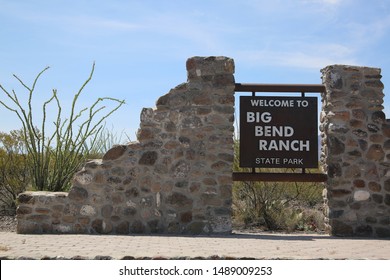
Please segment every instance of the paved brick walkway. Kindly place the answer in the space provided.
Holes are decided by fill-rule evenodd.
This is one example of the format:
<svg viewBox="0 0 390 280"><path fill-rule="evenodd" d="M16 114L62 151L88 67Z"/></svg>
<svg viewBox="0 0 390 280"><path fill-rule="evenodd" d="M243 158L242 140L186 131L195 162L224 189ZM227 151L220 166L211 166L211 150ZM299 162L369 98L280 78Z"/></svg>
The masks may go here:
<svg viewBox="0 0 390 280"><path fill-rule="evenodd" d="M22 257L35 259L50 258L71 258L80 257L86 259L102 258L107 256L114 259L133 258L209 258L213 256L218 256L222 258L286 259L383 259L390 260L390 239L372 239L340 238L316 234L272 234L268 233L242 234L238 233L227 236L208 237L176 236L134 236L90 235L23 235L10 232L0 232L0 258L17 259Z"/></svg>

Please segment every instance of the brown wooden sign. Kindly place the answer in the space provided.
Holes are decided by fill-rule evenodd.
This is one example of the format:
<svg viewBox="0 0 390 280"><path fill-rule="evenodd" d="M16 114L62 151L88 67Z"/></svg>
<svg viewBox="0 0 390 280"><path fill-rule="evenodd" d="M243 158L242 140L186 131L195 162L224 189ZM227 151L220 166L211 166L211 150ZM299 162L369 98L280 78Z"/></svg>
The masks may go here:
<svg viewBox="0 0 390 280"><path fill-rule="evenodd" d="M317 97L282 97L260 96L240 96L240 167L265 168L318 168L318 130L317 107Z"/></svg>

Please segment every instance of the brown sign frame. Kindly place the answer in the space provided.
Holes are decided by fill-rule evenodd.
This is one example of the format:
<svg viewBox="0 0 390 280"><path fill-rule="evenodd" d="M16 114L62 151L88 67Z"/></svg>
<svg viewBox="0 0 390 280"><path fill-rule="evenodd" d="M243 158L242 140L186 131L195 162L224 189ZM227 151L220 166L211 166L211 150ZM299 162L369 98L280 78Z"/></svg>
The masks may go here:
<svg viewBox="0 0 390 280"><path fill-rule="evenodd" d="M240 96L240 167L263 168L318 168L318 120L317 97L244 96Z"/></svg>
<svg viewBox="0 0 390 280"><path fill-rule="evenodd" d="M275 182L326 182L328 179L327 174L321 173L313 173L311 172L307 173L305 168L302 168L302 173L297 173L297 169L294 169L289 172L263 172L256 172L261 170L253 167L251 172L233 172L232 181L252 181ZM252 92L252 96L256 96L256 92L293 93L301 93L301 97L305 97L305 93L324 93L326 89L324 85L320 84L264 84L242 83L235 83L235 92Z"/></svg>

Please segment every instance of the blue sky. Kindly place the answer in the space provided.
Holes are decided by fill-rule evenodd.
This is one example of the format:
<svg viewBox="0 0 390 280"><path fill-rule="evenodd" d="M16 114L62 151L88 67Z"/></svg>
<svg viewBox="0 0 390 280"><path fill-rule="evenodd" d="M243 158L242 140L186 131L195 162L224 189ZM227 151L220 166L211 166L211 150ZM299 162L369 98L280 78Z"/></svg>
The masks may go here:
<svg viewBox="0 0 390 280"><path fill-rule="evenodd" d="M51 67L42 77L38 85L36 105L38 121L41 102L49 97L52 88L56 88L65 108L70 106L70 100L88 76L93 62L97 62L93 79L86 89L79 107L87 106L99 97L108 96L126 100L126 104L107 121L107 127L119 132L124 131L133 141L139 124L139 115L142 107L154 107L157 98L186 80L185 63L188 57L197 56L224 55L234 59L236 67L235 82L272 83L321 83L320 69L330 64L346 64L381 68L386 92L390 82L390 59L388 53L390 42L390 1L384 0L224 0L175 0L154 1L148 0L73 1L63 0L0 0L0 83L8 89L14 89L21 96L25 94L12 76L16 74L29 85L35 77L46 65ZM0 106L0 131L7 131L22 127L15 116ZM390 96L385 96L385 113L390 111Z"/></svg>

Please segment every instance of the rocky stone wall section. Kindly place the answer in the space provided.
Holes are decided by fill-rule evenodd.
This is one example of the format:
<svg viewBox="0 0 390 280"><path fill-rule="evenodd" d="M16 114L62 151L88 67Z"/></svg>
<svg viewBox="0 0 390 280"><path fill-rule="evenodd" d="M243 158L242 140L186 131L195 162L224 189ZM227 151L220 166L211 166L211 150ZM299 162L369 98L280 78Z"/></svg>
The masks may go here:
<svg viewBox="0 0 390 280"><path fill-rule="evenodd" d="M321 130L323 139L322 162L328 174L327 188L324 193L327 204L327 215L332 235L351 236L363 236L390 237L390 123L383 112L383 85L381 81L381 70L376 68L359 67L340 65L327 66L322 71L322 79L327 91L322 96Z"/></svg>
<svg viewBox="0 0 390 280"><path fill-rule="evenodd" d="M25 192L19 196L19 206L17 210L18 226L17 233L70 233L101 234L155 234L159 233L182 234L218 234L231 232L232 166L233 161L234 81L234 63L232 59L224 57L194 57L187 60L188 81L175 87L167 94L159 98L154 109L148 108L142 110L140 128L137 135L138 141L127 145L114 147L106 153L102 159L88 162L82 170L75 175L73 185L69 193Z"/></svg>

